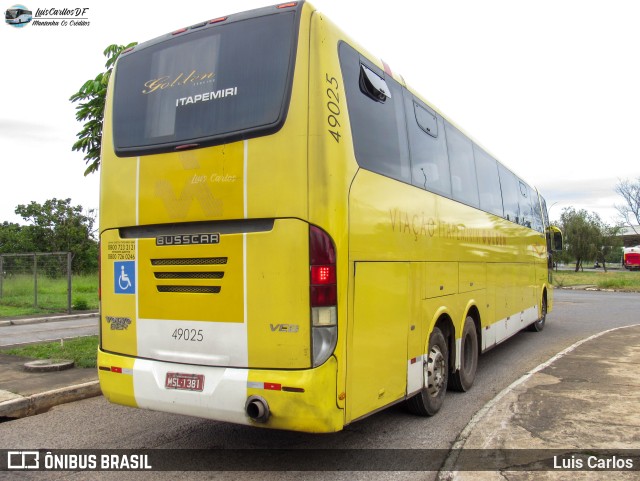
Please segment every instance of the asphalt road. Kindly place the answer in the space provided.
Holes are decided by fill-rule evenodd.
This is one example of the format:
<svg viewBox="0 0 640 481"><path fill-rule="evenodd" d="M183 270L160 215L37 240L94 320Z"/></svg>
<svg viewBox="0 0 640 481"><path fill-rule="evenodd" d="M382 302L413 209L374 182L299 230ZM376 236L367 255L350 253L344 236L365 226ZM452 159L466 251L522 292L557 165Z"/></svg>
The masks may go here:
<svg viewBox="0 0 640 481"><path fill-rule="evenodd" d="M340 434L320 435L264 430L181 416L133 409L109 404L101 397L60 406L38 416L0 423L0 449L105 449L128 448L133 449L160 448L171 449L272 448L293 449L375 449L379 448L418 449L448 449L475 413L505 387L533 368L580 339L614 327L639 323L640 294L576 291L555 291L555 310L548 316L546 329L541 333L521 332L505 343L481 356L474 388L466 394L449 392L442 411L432 418L421 418L409 414L397 405L347 427ZM436 478L433 472L370 473L366 472L303 472L268 473L269 479L343 479L347 480L394 479L429 480ZM129 474L126 478L140 480L173 479L229 479L260 480L265 478L265 472L171 473L154 472ZM123 473L33 473L21 473L16 479L122 479ZM187 471L189 466L178 466L179 471ZM314 455L312 450L303 455Z"/></svg>
<svg viewBox="0 0 640 481"><path fill-rule="evenodd" d="M93 317L69 320L50 322L19 325L0 326L0 349L8 346L58 340L98 334L99 319L97 315Z"/></svg>

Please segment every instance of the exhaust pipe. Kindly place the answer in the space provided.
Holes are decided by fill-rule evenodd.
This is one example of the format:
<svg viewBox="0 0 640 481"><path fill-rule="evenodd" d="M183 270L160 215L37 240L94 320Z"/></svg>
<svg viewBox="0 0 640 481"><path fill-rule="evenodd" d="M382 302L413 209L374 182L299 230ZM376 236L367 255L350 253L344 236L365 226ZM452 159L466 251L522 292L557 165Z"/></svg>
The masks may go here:
<svg viewBox="0 0 640 481"><path fill-rule="evenodd" d="M270 414L269 407L267 401L263 398L259 396L249 396L245 405L245 409L247 416L256 422L262 423L266 423L269 418Z"/></svg>

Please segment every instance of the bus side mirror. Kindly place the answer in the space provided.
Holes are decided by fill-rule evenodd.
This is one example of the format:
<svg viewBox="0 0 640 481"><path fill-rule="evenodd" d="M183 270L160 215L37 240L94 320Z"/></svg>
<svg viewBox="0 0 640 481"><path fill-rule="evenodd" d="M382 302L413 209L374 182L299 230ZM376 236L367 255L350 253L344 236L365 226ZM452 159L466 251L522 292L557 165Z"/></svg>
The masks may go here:
<svg viewBox="0 0 640 481"><path fill-rule="evenodd" d="M549 226L548 231L552 241L551 244L552 251L558 252L563 250L563 242L562 233L558 227L554 226Z"/></svg>

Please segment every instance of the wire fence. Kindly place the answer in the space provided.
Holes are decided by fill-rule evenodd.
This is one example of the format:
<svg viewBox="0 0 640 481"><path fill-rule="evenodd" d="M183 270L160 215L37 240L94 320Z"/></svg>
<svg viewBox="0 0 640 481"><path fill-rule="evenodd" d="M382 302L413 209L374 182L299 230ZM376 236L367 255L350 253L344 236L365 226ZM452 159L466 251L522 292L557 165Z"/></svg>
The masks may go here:
<svg viewBox="0 0 640 481"><path fill-rule="evenodd" d="M31 307L39 309L55 311L72 311L72 277L71 273L72 257L71 252L56 252L52 253L0 254L0 304L15 307Z"/></svg>

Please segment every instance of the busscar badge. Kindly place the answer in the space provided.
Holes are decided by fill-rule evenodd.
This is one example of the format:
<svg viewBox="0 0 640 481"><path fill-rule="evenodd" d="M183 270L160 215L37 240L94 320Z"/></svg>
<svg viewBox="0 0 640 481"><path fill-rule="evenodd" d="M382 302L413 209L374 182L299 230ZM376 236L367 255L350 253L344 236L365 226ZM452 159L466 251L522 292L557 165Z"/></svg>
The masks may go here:
<svg viewBox="0 0 640 481"><path fill-rule="evenodd" d="M220 237L219 233L200 233L196 234L188 234L166 235L156 236L156 246L167 246L190 245L195 245L218 244L220 241Z"/></svg>

